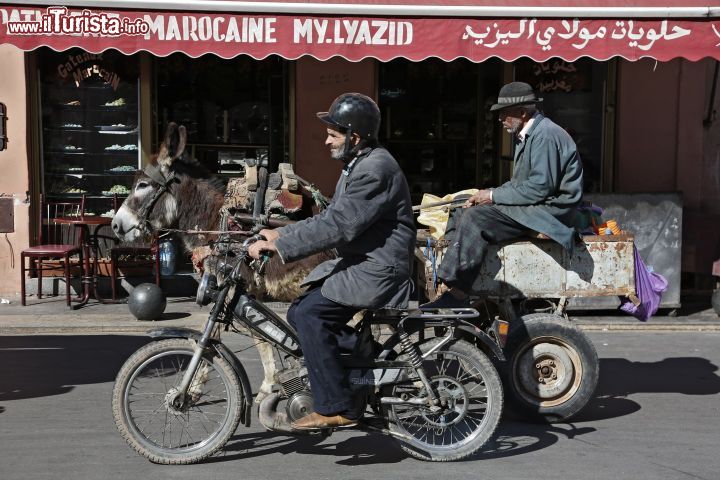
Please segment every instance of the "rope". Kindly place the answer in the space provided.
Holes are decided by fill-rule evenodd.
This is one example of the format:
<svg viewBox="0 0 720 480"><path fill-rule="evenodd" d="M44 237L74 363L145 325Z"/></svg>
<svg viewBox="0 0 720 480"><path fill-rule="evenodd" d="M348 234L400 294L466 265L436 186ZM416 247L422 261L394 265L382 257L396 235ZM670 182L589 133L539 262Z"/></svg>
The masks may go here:
<svg viewBox="0 0 720 480"><path fill-rule="evenodd" d="M162 233L158 234L158 237L162 237L167 235L171 233L179 233L194 234L198 235L202 234L243 235L252 235L256 232L251 231L239 230L235 231L219 230L193 230L171 229L162 229Z"/></svg>
<svg viewBox="0 0 720 480"><path fill-rule="evenodd" d="M431 238L428 238L427 241L424 253L424 255L427 259L431 261L432 268L433 286L434 289L437 289L438 280L436 268L436 258L432 247L432 243Z"/></svg>

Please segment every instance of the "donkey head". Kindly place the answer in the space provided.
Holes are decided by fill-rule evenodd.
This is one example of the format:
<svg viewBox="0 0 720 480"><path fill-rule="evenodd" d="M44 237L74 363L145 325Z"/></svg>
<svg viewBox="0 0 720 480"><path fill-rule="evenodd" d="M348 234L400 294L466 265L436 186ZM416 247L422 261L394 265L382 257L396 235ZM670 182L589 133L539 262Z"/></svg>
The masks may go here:
<svg viewBox="0 0 720 480"><path fill-rule="evenodd" d="M112 223L113 232L123 241L137 241L148 237L159 230L170 228L184 228L194 223L193 227L208 227L208 222L217 221L217 213L222 202L223 189L222 183L212 177L206 169L185 154L186 136L186 128L170 122L159 151L148 166L137 174L130 194L116 213Z"/></svg>

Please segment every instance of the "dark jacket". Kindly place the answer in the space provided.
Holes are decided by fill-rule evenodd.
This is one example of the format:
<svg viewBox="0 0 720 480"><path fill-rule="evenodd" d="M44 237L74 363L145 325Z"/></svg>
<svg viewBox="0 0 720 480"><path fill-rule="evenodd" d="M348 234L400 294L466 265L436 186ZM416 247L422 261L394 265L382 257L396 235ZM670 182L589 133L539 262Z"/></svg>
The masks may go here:
<svg viewBox="0 0 720 480"><path fill-rule="evenodd" d="M349 170L345 169L338 182L333 200L327 209L317 215L280 229L276 245L279 254L284 262L294 261L314 253L335 248L339 258L325 262L314 269L305 280L304 285L325 279L321 291L323 296L340 304L361 308L406 308L412 288L410 276L416 236L410 193L404 174L390 153L382 148L376 148L359 157Z"/></svg>
<svg viewBox="0 0 720 480"><path fill-rule="evenodd" d="M511 180L493 190L493 202L499 210L530 229L545 234L568 249L572 248L576 207L582 201L583 181L583 168L574 142L566 131L543 115L537 115L523 142L517 146L514 158L514 171Z"/></svg>

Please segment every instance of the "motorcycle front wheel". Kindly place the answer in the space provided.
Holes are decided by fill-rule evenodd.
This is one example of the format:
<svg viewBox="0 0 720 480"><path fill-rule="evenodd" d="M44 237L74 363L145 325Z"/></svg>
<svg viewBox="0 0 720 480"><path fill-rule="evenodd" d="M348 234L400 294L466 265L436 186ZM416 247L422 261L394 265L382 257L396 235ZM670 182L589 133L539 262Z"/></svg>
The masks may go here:
<svg viewBox="0 0 720 480"><path fill-rule="evenodd" d="M478 451L492 436L500 420L503 404L502 385L498 374L491 362L481 351L469 343L462 340L454 341L438 348L441 338L436 338L419 345L423 360L423 368L440 402L432 409L425 405L390 405L385 410L391 431L396 433L402 449L412 456L423 460L434 461L453 461L465 458ZM405 381L399 383L392 388L392 396L404 398L423 397L427 394L418 377L411 374Z"/></svg>
<svg viewBox="0 0 720 480"><path fill-rule="evenodd" d="M168 339L149 344L136 351L123 365L116 378L112 399L112 408L116 426L129 445L152 462L163 464L186 464L198 462L210 456L223 447L235 431L241 418L242 394L239 381L231 365L214 352L208 351L202 357L196 373L183 399L179 393L178 388L193 355L195 342L185 339Z"/></svg>

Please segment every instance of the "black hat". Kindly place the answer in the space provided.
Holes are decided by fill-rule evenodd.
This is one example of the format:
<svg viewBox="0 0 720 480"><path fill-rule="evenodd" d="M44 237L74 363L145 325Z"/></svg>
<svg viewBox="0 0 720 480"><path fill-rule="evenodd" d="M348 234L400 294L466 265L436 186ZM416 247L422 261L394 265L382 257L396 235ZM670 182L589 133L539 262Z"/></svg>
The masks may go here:
<svg viewBox="0 0 720 480"><path fill-rule="evenodd" d="M542 102L542 98L538 98L530 85L523 82L512 82L505 85L500 89L498 100L498 103L491 106L490 111L494 111L522 105L535 104Z"/></svg>
<svg viewBox="0 0 720 480"><path fill-rule="evenodd" d="M357 93L347 93L341 95L335 99L330 107L328 112L317 112L318 118L333 128L352 133L357 133L361 138L368 139L376 139L378 135L381 119L380 111L376 103L370 98L365 95Z"/></svg>

